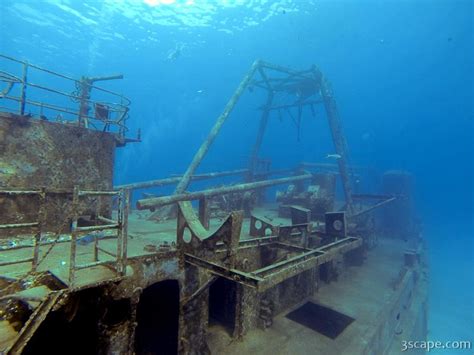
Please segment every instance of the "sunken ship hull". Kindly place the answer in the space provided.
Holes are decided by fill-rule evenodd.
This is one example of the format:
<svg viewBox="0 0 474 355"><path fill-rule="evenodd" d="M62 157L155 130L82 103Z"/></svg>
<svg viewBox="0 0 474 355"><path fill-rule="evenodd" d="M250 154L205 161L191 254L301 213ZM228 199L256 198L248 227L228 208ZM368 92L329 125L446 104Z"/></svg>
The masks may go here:
<svg viewBox="0 0 474 355"><path fill-rule="evenodd" d="M347 165L347 148L333 95L327 82L316 66L300 72L259 61L253 64L183 175L118 186L112 184L115 148L140 139L125 138L128 107L93 101L94 82L119 77L83 78L74 83L82 89L75 95L80 107L75 110L41 103L39 107L70 114L74 120L50 119L48 115L27 115L24 108L40 104L25 94L29 84L26 73L39 67L4 56L23 67L23 76L4 77L10 89L3 92L0 100L15 102L15 110L0 112L0 287L0 348L2 353L161 354L236 354L244 352L266 354L390 354L400 352L402 340L424 340L427 334L427 293L428 271L425 245L413 206L410 174L393 170L381 176L382 188L377 194L354 194L352 188L355 169L360 180L367 177L364 169ZM298 110L320 104L325 108L329 131L338 157L336 165L302 162L292 168L272 171L270 162L258 156L270 112L279 109L275 97L281 92L294 94L298 99L289 106ZM197 174L196 169L245 89L253 87L268 93L248 168ZM235 178L234 183L203 190L188 190L191 182L224 178ZM176 192L167 196L140 195L136 192L174 184ZM275 198L266 198L270 187L280 186ZM337 196L337 183L343 189L343 200Z"/></svg>

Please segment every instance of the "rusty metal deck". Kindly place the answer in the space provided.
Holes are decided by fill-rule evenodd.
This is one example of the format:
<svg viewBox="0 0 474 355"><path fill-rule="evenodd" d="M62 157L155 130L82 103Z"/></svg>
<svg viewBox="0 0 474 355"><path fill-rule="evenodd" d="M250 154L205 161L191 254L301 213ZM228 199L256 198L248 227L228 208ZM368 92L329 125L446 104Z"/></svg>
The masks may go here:
<svg viewBox="0 0 474 355"><path fill-rule="evenodd" d="M309 300L335 310L355 319L337 338L332 339L287 318L285 315L308 301L307 299L282 313L274 319L272 327L265 329L253 329L246 336L244 341L233 342L229 335L222 327L214 326L209 329L208 343L212 353L240 354L245 353L255 353L267 355L276 354L336 354L393 353L399 352L383 352L393 344L392 350L397 350L401 344L400 340L410 336L415 327L411 322L416 322L426 306L426 276L419 279L418 283L414 281L416 272L410 269L403 278L399 278L406 243L400 240L387 239L381 238L378 247L370 252L365 265L349 268L340 281L322 285ZM427 326L422 321L420 326Z"/></svg>

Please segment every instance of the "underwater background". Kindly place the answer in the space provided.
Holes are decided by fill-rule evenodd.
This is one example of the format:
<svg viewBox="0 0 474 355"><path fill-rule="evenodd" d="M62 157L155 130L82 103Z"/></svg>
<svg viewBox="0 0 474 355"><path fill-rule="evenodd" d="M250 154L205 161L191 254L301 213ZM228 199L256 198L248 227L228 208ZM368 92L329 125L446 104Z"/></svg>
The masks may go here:
<svg viewBox="0 0 474 355"><path fill-rule="evenodd" d="M98 84L103 87L121 92L132 100L129 124L131 137L141 128L142 142L117 150L115 183L137 182L184 172L192 157L253 61L259 59L297 69L304 69L316 64L332 84L347 138L352 164L372 167L379 172L394 169L406 170L414 174L417 206L430 248L431 276L429 340L474 340L472 329L474 322L473 169L474 163L473 60L473 2L469 0L363 0L327 1L203 0L32 0L28 1L0 0L0 52L76 78L123 73L125 80ZM273 158L273 167L293 167L298 161L327 162L325 155L334 153L325 121L305 115L299 142L292 124L272 116L260 155ZM245 167L258 124L261 98L246 93L200 167L201 173Z"/></svg>

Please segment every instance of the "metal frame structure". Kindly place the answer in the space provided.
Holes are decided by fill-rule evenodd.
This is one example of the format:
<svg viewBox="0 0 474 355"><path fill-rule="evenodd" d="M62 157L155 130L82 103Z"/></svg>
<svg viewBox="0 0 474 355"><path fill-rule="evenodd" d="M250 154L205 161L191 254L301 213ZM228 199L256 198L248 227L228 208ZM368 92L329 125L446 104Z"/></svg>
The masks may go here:
<svg viewBox="0 0 474 355"><path fill-rule="evenodd" d="M214 275L223 277L230 280L235 281L256 289L260 293L300 273L330 261L338 254L342 254L362 246L362 241L360 238L348 237L315 249L299 248L299 254L288 259L248 272L223 266L218 263L206 260L187 253L184 255L186 263L199 267L206 268ZM268 245L284 248L297 248L294 246L278 242L279 237L272 237L272 241Z"/></svg>
<svg viewBox="0 0 474 355"><path fill-rule="evenodd" d="M231 98L211 129L207 137L195 154L186 171L177 185L174 192L176 195L183 194L191 181L192 177L230 114L233 110L246 89L256 87L267 90L267 99L263 108L256 140L250 158L248 180L255 181L256 165L260 148L267 125L270 111L283 108L280 106L273 106L274 94L281 91L298 90L298 85L309 83L313 86L314 92L320 98L307 100L307 97L285 106L286 110L294 107L298 109L300 119L303 107L322 103L326 111L329 126L336 152L339 156L337 163L343 186L347 210L349 214L353 213L352 189L347 165L348 159L347 145L343 135L341 123L333 93L329 84L315 65L304 71L296 71L288 68L257 60L253 64L242 80ZM254 77L258 74L260 79Z"/></svg>
<svg viewBox="0 0 474 355"><path fill-rule="evenodd" d="M347 212L349 216L354 213L350 178L347 166L347 150L335 101L329 85L315 66L303 71L296 71L257 60L247 73L212 128L206 139L196 153L187 170L180 179L168 179L122 186L131 189L163 185L177 182L174 195L141 199L137 203L137 209L148 209L153 211L157 208L177 203L179 207L178 212L178 228L177 243L182 265L187 264L204 268L215 276L221 276L257 289L261 292L299 273L331 260L337 255L362 246L362 240L358 238L344 237L339 240L335 237L332 244L318 249L307 249L308 239L311 233L308 213L301 212L299 217L308 219L305 223L298 222L285 227L268 226L260 229L270 231L272 240L268 241L273 247L288 248L297 255L261 268L252 272L245 272L236 268L235 260L240 244L240 236L243 218L242 213L232 212L217 231L211 234L208 230L209 222L209 213L207 203L210 197L231 193L257 190L281 184L298 183L312 179L313 175L301 169L293 170L294 175L275 179L267 179L271 172L258 176L258 154L268 122L270 111L275 110L297 108L300 121L303 107L324 104L330 129L336 152L340 156L337 165L342 182L345 195ZM259 127L247 170L237 170L238 174L245 173L246 182L234 185L200 191L189 192L185 191L192 180L196 179L195 172L232 111L245 89L256 87L267 90L267 98L261 115ZM285 105L274 105L274 97L278 92L304 89L308 82L312 89L296 101ZM250 234L257 235L257 239L266 238L258 232L251 222ZM197 216L190 201L199 200L199 212ZM204 289L204 285L185 299L192 299ZM220 256L217 252L218 245L223 245L224 249ZM345 213L341 213L342 217L341 223L345 226ZM297 240L291 240L294 231L296 231ZM212 174L205 177L215 177L219 174ZM288 174L292 169L283 171ZM329 252L334 247L335 253Z"/></svg>

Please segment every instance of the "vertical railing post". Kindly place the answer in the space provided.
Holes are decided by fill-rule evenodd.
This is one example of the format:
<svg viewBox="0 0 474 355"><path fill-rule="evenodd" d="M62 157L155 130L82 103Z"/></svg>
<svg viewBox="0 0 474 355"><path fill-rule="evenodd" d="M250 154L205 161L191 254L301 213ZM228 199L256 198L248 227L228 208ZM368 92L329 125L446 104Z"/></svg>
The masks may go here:
<svg viewBox="0 0 474 355"><path fill-rule="evenodd" d="M73 218L72 216L71 237L70 262L69 265L69 287L74 288L75 276L76 253L78 232L77 227L78 220L79 198L79 189L76 184L73 191L72 212Z"/></svg>
<svg viewBox="0 0 474 355"><path fill-rule="evenodd" d="M90 98L91 84L92 84L90 79L86 77L82 77L79 83L80 87L80 102L78 122L80 126L88 128L88 117L90 108L89 103Z"/></svg>
<svg viewBox="0 0 474 355"><path fill-rule="evenodd" d="M37 231L35 235L34 244L33 256L32 265L32 271L35 272L37 271L41 239L43 227L46 220L45 216L46 208L45 204L46 202L46 191L44 187L40 191L39 197L38 216L38 222Z"/></svg>
<svg viewBox="0 0 474 355"><path fill-rule="evenodd" d="M125 108L123 95L120 95L120 108L123 110L118 111L116 114L121 116L117 118L117 122L120 123L119 128L119 132L118 132L120 139L125 139L125 127L124 129L125 121L125 117L127 113L127 108Z"/></svg>
<svg viewBox="0 0 474 355"><path fill-rule="evenodd" d="M94 233L94 262L97 262L99 258L99 240L98 233ZM99 216L101 216L102 204L102 196L99 195L98 198L96 208L96 221L99 222Z"/></svg>
<svg viewBox="0 0 474 355"><path fill-rule="evenodd" d="M132 207L133 201L133 190L131 189L127 189L126 193L128 197L128 211L129 213L133 212L133 205Z"/></svg>
<svg viewBox="0 0 474 355"><path fill-rule="evenodd" d="M127 263L127 255L128 233L128 219L129 211L130 189L123 189L122 192L124 200L123 205L124 206L123 210L122 223L121 227L122 231L122 245L123 243L122 251L123 255L122 256L122 268L121 273L124 277L126 273Z"/></svg>
<svg viewBox="0 0 474 355"><path fill-rule="evenodd" d="M123 223L124 201L124 190L122 189L117 193L118 201L118 207L117 216L118 222L117 237L117 241L116 264L116 268L117 272L122 273L123 271L122 258L123 236Z"/></svg>
<svg viewBox="0 0 474 355"><path fill-rule="evenodd" d="M23 65L22 82L20 95L19 110L19 115L24 115L25 111L26 100L27 80L28 64L26 61Z"/></svg>

